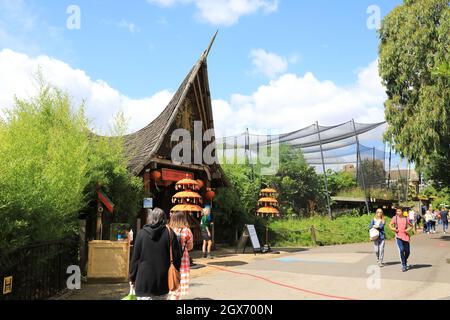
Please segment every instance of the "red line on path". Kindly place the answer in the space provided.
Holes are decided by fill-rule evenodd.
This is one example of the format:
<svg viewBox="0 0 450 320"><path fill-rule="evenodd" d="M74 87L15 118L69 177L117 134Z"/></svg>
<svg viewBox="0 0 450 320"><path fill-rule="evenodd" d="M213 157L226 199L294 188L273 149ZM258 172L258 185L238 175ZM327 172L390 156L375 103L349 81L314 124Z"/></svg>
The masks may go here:
<svg viewBox="0 0 450 320"><path fill-rule="evenodd" d="M219 270L225 272L227 272L235 274L248 276L261 280L265 281L278 286L284 287L303 292L310 294L324 297L329 298L341 300L358 300L352 298L337 296L316 292L301 288L273 281L269 279L259 276L241 272L234 271L219 267L210 265L208 265L208 266Z"/></svg>

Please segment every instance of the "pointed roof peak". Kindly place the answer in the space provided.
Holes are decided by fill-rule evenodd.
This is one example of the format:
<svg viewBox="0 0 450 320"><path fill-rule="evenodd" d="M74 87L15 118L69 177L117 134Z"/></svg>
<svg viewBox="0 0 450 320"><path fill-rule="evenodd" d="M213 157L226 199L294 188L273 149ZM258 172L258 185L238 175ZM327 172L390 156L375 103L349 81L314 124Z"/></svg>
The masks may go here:
<svg viewBox="0 0 450 320"><path fill-rule="evenodd" d="M204 52L202 56L202 60L205 60L207 58L212 47L218 34L219 31L218 28L211 40L207 48Z"/></svg>

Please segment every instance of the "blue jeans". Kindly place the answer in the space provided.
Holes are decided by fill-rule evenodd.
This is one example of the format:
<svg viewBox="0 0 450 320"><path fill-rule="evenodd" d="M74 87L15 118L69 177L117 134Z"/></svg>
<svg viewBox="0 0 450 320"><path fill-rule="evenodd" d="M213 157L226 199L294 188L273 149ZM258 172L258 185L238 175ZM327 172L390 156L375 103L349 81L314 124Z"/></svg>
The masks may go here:
<svg viewBox="0 0 450 320"><path fill-rule="evenodd" d="M442 220L443 227L443 231L446 232L448 231L448 220Z"/></svg>
<svg viewBox="0 0 450 320"><path fill-rule="evenodd" d="M377 240L373 241L374 247L374 251L376 255L377 259L377 262L382 263L384 259L384 252L385 244L385 240L383 239L378 238Z"/></svg>
<svg viewBox="0 0 450 320"><path fill-rule="evenodd" d="M407 261L410 255L410 243L397 238L396 240L397 246L399 250L400 258L401 258L402 266L405 267L407 266Z"/></svg>

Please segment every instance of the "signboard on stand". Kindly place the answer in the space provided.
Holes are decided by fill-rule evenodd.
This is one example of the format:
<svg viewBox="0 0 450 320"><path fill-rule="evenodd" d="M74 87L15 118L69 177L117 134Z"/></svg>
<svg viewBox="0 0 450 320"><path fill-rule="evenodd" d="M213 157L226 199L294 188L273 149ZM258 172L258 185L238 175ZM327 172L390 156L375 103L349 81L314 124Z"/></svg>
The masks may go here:
<svg viewBox="0 0 450 320"><path fill-rule="evenodd" d="M245 252L249 238L254 252L255 253L261 253L261 247L256 230L254 225L245 225L243 232L237 246L236 253L243 249L242 253L246 253Z"/></svg>

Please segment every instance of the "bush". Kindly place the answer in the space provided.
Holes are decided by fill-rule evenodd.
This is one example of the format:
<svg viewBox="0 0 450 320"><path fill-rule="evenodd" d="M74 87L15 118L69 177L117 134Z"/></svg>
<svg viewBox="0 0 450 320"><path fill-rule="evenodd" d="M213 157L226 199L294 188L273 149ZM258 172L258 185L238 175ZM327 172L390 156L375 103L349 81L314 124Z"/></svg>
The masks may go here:
<svg viewBox="0 0 450 320"><path fill-rule="evenodd" d="M271 231L271 241L272 245L282 247L309 246L313 246L310 229L312 225L316 230L316 237L318 245L335 245L351 243L368 242L368 237L369 225L374 215L366 215L358 217L347 215L331 220L327 217L315 217L304 219L292 219L274 220L270 222L269 227ZM386 217L386 225L385 230L387 239L393 239L394 233L387 227L390 222L390 218Z"/></svg>
<svg viewBox="0 0 450 320"><path fill-rule="evenodd" d="M126 169L126 161L123 151L123 143L120 138L103 138L95 139L88 127L88 121L84 115L83 106L76 108L71 105L71 100L67 93L46 84L41 80L39 95L29 100L16 100L15 106L7 112L7 118L0 121L0 251L6 252L31 243L62 238L76 233L78 228L78 216L80 211L89 212L89 208L95 207L97 196L95 192L96 183L100 183L116 205L115 215L119 221L136 214L141 200L142 181L132 176Z"/></svg>

